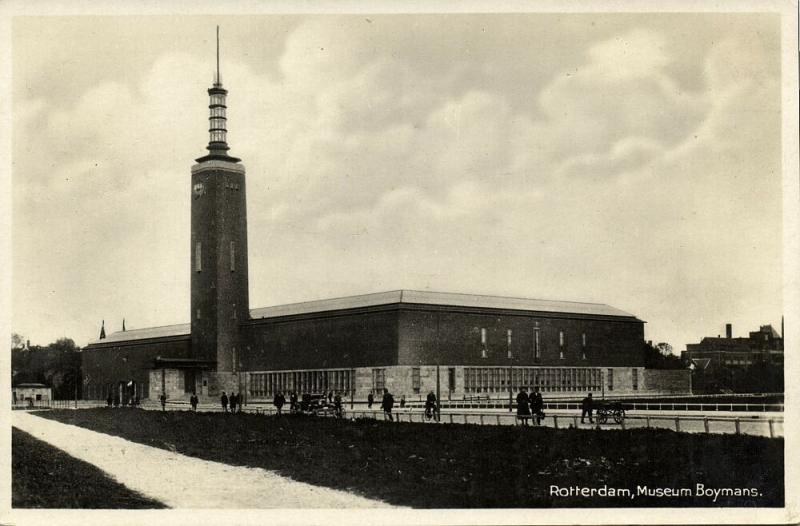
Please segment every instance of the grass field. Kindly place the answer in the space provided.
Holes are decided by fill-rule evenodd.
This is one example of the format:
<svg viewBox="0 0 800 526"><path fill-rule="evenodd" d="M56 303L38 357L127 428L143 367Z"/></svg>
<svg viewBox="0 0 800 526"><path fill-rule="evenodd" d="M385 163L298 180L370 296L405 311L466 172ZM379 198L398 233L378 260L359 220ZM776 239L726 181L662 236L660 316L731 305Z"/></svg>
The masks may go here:
<svg viewBox="0 0 800 526"><path fill-rule="evenodd" d="M125 509L164 508L161 503L148 499L118 483L90 464L76 459L20 430L12 429L12 506L16 508L121 508Z"/></svg>
<svg viewBox="0 0 800 526"><path fill-rule="evenodd" d="M591 430L396 423L368 420L353 421L308 417L268 417L263 415L148 411L131 409L91 409L42 412L43 416L203 459L275 470L296 480L346 490L395 504L422 508L457 507L782 506L784 499L783 468L783 440L731 435L697 435L650 429L616 430ZM551 496L551 487L628 488L635 496ZM755 488L756 496L696 496L696 483L709 488ZM675 497L637 495L637 486L656 488L690 488L692 495Z"/></svg>

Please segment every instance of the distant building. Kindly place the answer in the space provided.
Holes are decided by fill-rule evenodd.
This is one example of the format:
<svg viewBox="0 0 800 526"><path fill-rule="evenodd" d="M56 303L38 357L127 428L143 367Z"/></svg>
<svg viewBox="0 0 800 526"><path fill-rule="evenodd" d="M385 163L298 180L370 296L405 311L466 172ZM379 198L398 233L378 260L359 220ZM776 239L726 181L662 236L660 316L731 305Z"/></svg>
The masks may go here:
<svg viewBox="0 0 800 526"><path fill-rule="evenodd" d="M738 367L745 368L759 362L778 364L783 364L783 337L770 325L760 326L759 330L750 332L748 337L732 338L732 324L726 324L726 337L705 337L697 344L687 344L687 349L681 353L682 359L688 363L692 363L696 369L711 370L721 367Z"/></svg>
<svg viewBox="0 0 800 526"><path fill-rule="evenodd" d="M44 384L38 383L20 383L12 388L12 400L13 404L44 402L52 400L52 389Z"/></svg>

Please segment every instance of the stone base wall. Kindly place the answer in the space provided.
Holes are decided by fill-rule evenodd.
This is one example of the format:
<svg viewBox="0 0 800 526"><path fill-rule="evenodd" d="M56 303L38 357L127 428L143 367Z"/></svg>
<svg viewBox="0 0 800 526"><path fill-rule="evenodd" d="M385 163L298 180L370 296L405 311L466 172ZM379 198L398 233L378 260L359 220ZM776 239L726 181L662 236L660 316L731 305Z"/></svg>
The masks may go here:
<svg viewBox="0 0 800 526"><path fill-rule="evenodd" d="M678 394L691 394L692 389L691 382L691 371L687 370L665 370L649 369L645 371L645 388L648 392Z"/></svg>
<svg viewBox="0 0 800 526"><path fill-rule="evenodd" d="M239 374L230 372L210 371L196 371L195 376L195 386L187 390L185 384L186 378L184 370L174 369L155 369L149 371L150 393L149 399L158 401L163 391L168 400L189 400L192 392L196 393L201 402L215 401L219 399L223 391L228 395L234 393L241 393L245 391L245 385L246 373Z"/></svg>

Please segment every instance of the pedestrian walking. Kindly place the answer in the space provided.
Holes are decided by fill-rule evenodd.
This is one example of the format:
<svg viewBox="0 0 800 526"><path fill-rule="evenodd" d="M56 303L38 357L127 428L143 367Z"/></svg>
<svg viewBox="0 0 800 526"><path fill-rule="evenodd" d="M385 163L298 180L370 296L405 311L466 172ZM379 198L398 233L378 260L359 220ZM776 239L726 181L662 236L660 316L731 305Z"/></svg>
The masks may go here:
<svg viewBox="0 0 800 526"><path fill-rule="evenodd" d="M342 398L340 393L338 392L337 391L334 397L334 412L335 416L341 418L342 416Z"/></svg>
<svg viewBox="0 0 800 526"><path fill-rule="evenodd" d="M238 398L235 392L234 391L231 395L229 399L230 409L231 413L236 413L236 410L238 402Z"/></svg>
<svg viewBox="0 0 800 526"><path fill-rule="evenodd" d="M292 413L296 413L298 409L297 405L298 401L298 397L296 392L292 391L290 395L290 410Z"/></svg>
<svg viewBox="0 0 800 526"><path fill-rule="evenodd" d="M367 398L368 405L368 409L371 409L374 402L374 396L372 391L370 391Z"/></svg>
<svg viewBox="0 0 800 526"><path fill-rule="evenodd" d="M543 406L543 399L538 387L534 387L534 392L530 394L531 404L532 420L537 424L535 425L540 425L543 417L544 417Z"/></svg>
<svg viewBox="0 0 800 526"><path fill-rule="evenodd" d="M198 398L195 393L193 393L190 398L190 402L192 409L192 410L196 412L198 403L199 402Z"/></svg>
<svg viewBox="0 0 800 526"><path fill-rule="evenodd" d="M530 409L530 400L527 392L527 388L522 387L516 398L517 406L517 418L522 421L522 425L527 426L531 414Z"/></svg>
<svg viewBox="0 0 800 526"><path fill-rule="evenodd" d="M107 407L111 408L113 404L113 399L112 395L109 394L106 400L107 404Z"/></svg>
<svg viewBox="0 0 800 526"><path fill-rule="evenodd" d="M384 412L384 420L388 419L389 421L393 421L392 409L394 404L394 399L391 393L389 393L388 389L384 387L384 393L382 401L381 406Z"/></svg>
<svg viewBox="0 0 800 526"><path fill-rule="evenodd" d="M282 413L282 408L285 403L285 397L280 391L275 394L274 398L273 403L276 408L276 413L279 417Z"/></svg>
<svg viewBox="0 0 800 526"><path fill-rule="evenodd" d="M425 407L425 418L429 420L433 418L435 414L436 404L437 400L436 396L432 390L431 390L426 398Z"/></svg>
<svg viewBox="0 0 800 526"><path fill-rule="evenodd" d="M332 390L330 391L329 391L327 396L328 402L329 404L333 402L333 400L334 394Z"/></svg>
<svg viewBox="0 0 800 526"><path fill-rule="evenodd" d="M404 395L401 395L400 404L401 409L405 408L406 403L406 399Z"/></svg>
<svg viewBox="0 0 800 526"><path fill-rule="evenodd" d="M582 400L581 405L582 412L581 419L581 423L585 423L584 420L585 416L588 414L590 424L593 423L592 413L593 411L593 403L592 394L591 392Z"/></svg>
<svg viewBox="0 0 800 526"><path fill-rule="evenodd" d="M167 399L163 391L159 398L161 404L162 410L163 411L165 411L166 401Z"/></svg>
<svg viewBox="0 0 800 526"><path fill-rule="evenodd" d="M225 391L223 391L220 399L223 411L223 412L227 413L228 411L228 404L229 400L227 395L226 395Z"/></svg>

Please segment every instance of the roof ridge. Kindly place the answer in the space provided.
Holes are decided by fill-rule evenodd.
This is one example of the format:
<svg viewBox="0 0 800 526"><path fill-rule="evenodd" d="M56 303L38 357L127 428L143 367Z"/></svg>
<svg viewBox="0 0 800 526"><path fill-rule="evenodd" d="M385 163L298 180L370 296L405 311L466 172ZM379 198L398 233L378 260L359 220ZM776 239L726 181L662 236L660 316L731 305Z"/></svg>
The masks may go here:
<svg viewBox="0 0 800 526"><path fill-rule="evenodd" d="M116 334L124 332L133 332L146 330L150 330L168 327L175 327L183 325L191 325L191 322L185 322L187 323L182 323L162 325L158 326L144 327L133 329L126 329L125 331L119 330L109 334Z"/></svg>
<svg viewBox="0 0 800 526"><path fill-rule="evenodd" d="M609 304L593 302L585 302L569 300L562 300L539 298L535 298L515 296L501 296L485 294L458 292L423 291L414 289L401 289L401 292L412 292L432 294L468 296L476 296L490 298L512 299L534 301L543 301L567 303L572 303L590 305L598 305L609 306Z"/></svg>

